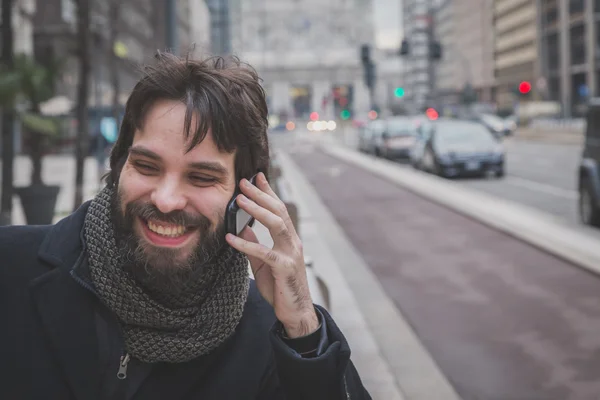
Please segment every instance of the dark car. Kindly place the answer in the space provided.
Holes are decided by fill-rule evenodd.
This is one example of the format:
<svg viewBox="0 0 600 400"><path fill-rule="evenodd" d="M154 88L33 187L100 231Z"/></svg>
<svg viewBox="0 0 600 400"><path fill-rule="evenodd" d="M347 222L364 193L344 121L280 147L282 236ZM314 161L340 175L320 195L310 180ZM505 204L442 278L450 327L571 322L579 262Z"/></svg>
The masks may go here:
<svg viewBox="0 0 600 400"><path fill-rule="evenodd" d="M585 142L579 169L578 177L579 199L579 213L581 221L586 224L594 226L600 226L600 99L594 99L590 101L586 119L587 124L585 135Z"/></svg>
<svg viewBox="0 0 600 400"><path fill-rule="evenodd" d="M387 120L385 131L382 133L379 145L379 155L388 159L401 159L408 160L410 156L411 151L417 140L417 125L413 118L405 117L392 117Z"/></svg>
<svg viewBox="0 0 600 400"><path fill-rule="evenodd" d="M504 166L505 154L502 144L494 137L492 133L479 123L467 121L440 119L423 128L428 134L421 136L423 141L420 145L421 149L421 155L418 162L413 161L413 166L443 177L476 176L484 176L491 173L498 177L504 176Z"/></svg>

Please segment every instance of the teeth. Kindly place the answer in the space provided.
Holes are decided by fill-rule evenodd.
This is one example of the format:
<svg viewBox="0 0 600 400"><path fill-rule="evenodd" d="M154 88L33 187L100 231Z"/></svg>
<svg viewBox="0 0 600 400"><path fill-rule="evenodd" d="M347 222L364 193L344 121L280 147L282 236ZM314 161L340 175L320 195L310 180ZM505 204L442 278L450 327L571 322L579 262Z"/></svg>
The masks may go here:
<svg viewBox="0 0 600 400"><path fill-rule="evenodd" d="M174 237L182 236L185 231L185 227L181 226L182 225L165 227L156 224L150 221L149 220L147 224L150 230L163 236Z"/></svg>

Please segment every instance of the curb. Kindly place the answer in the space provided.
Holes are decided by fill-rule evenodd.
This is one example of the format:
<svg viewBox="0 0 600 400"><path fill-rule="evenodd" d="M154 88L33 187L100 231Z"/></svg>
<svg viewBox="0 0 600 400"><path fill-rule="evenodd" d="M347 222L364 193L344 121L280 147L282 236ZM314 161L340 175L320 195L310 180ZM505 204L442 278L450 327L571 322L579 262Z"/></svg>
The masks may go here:
<svg viewBox="0 0 600 400"><path fill-rule="evenodd" d="M456 400L460 398L391 299L386 294L378 280L351 243L299 168L286 153L279 151L277 155L289 183L300 212L304 247L315 259L315 268L327 282L331 293L331 312L350 343L355 364L365 385L374 399L437 400Z"/></svg>
<svg viewBox="0 0 600 400"><path fill-rule="evenodd" d="M377 159L337 146L321 147L324 152L337 158L356 165L380 176L419 195L524 241L558 257L566 260L595 274L600 275L600 248L598 240L585 232L585 228L579 228L568 225L538 210L457 185L439 177L405 168L388 161Z"/></svg>

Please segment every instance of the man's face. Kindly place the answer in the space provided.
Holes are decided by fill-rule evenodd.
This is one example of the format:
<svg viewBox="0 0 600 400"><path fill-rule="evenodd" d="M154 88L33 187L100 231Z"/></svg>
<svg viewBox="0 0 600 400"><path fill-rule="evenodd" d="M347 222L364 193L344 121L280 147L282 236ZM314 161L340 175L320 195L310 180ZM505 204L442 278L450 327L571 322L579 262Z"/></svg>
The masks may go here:
<svg viewBox="0 0 600 400"><path fill-rule="evenodd" d="M210 132L202 142L186 154L187 143L184 135L185 105L177 101L158 101L149 109L142 129L135 132L129 155L120 175L117 194L113 206L116 233L120 244L126 246L129 260L145 269L146 273L165 276L192 269L214 254L224 244L224 215L227 204L235 190L234 154L223 153L218 150Z"/></svg>

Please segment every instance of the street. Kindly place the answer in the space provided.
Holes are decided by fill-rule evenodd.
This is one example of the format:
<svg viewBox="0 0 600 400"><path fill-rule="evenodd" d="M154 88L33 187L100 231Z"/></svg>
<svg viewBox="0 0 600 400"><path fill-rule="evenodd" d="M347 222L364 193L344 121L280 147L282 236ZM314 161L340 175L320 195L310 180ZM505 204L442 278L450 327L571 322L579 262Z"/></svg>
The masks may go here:
<svg viewBox="0 0 600 400"><path fill-rule="evenodd" d="M548 143L543 141L526 141L509 138L504 141L506 152L506 176L501 179L490 178L454 179L456 183L505 199L519 203L539 210L561 219L570 224L579 224L578 209L577 175L582 149L581 145ZM325 134L318 134L298 131L295 135L297 141L307 140L328 141L351 148L356 148L357 140L355 130L347 128L345 132L341 131ZM282 140L281 136L275 140ZM600 230L597 235L600 239Z"/></svg>
<svg viewBox="0 0 600 400"><path fill-rule="evenodd" d="M578 223L577 202L578 198L577 185L577 175L581 154L581 146L574 145L519 141L508 139L505 144L506 150L506 176L502 179L462 179L457 181L461 184L486 192L490 194L532 207L564 219L571 223Z"/></svg>
<svg viewBox="0 0 600 400"><path fill-rule="evenodd" d="M287 149L319 194L358 251L379 279L385 290L411 324L440 367L464 399L509 400L516 399L594 399L600 389L596 376L600 361L597 353L600 341L596 333L600 327L600 307L597 300L600 289L600 279L583 270L520 241L422 198L379 177L320 152L310 143L302 144L277 137L273 142Z"/></svg>

